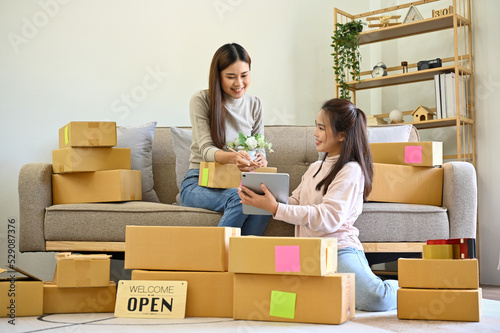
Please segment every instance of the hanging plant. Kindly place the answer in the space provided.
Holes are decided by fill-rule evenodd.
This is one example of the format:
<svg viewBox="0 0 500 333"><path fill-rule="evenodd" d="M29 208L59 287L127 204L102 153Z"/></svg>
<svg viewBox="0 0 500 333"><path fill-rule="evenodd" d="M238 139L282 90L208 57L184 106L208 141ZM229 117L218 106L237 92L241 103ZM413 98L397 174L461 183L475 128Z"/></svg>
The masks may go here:
<svg viewBox="0 0 500 333"><path fill-rule="evenodd" d="M345 23L337 23L332 38L333 41L331 45L334 49L334 53L331 54L334 56L334 64L333 68L336 76L336 81L340 88L340 98L350 100L350 86L347 84L348 78L347 72L352 76L353 80L360 82L360 67L361 55L359 51L359 35L363 28L363 23L359 20L355 20Z"/></svg>

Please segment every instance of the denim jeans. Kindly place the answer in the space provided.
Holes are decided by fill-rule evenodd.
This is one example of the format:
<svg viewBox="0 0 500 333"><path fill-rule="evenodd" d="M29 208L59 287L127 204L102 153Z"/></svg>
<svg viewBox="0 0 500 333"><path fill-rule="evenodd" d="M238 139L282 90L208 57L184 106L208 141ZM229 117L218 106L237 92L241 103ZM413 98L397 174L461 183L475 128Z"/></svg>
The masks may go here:
<svg viewBox="0 0 500 333"><path fill-rule="evenodd" d="M198 185L199 169L190 169L183 180L181 190L181 206L202 208L224 213L218 225L221 227L236 227L241 228L241 235L253 235L262 236L271 217L270 215L249 215L243 214L239 196L236 188L224 189L218 189L203 187Z"/></svg>
<svg viewBox="0 0 500 333"><path fill-rule="evenodd" d="M363 251L350 247L338 250L338 273L355 273L355 303L357 309L365 311L385 311L397 308L397 298L398 280L382 280L373 273L370 267Z"/></svg>

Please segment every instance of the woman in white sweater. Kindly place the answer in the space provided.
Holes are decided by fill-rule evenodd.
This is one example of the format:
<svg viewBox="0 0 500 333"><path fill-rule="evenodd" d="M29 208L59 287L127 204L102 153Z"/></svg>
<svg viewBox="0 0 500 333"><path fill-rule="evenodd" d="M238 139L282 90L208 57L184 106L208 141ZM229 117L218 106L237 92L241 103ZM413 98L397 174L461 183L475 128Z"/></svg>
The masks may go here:
<svg viewBox="0 0 500 333"><path fill-rule="evenodd" d="M190 164L190 169L184 179L181 188L181 204L185 206L203 208L224 213L218 226L239 227L243 235L262 235L271 216L265 215L246 215L242 213L242 208L236 188L228 189L218 189L203 187L198 185L200 161L215 162L226 164L236 164L241 171L251 171L261 166L267 166L267 161L264 154L258 153L252 163L249 155L245 152L236 153L225 150L226 143L238 137L240 131L246 136L264 133L262 104L258 97L247 95L246 91L250 84L250 75L251 59L245 49L236 43L224 45L217 50L213 57L210 69L209 80L209 89L196 92L192 97L190 103L190 115L193 139L191 147Z"/></svg>
<svg viewBox="0 0 500 333"><path fill-rule="evenodd" d="M267 210L273 214L275 219L295 225L295 236L300 237L336 237L338 241L338 272L355 273L356 308L367 311L384 311L396 308L397 302L397 281L391 280L383 281L372 272L364 254L363 248L358 238L359 232L354 223L362 211L363 203L372 189L373 165L367 137L366 115L352 103L343 99L333 99L326 102L317 116L315 134L317 152L326 152L325 158L311 165L303 176L300 184L293 192L288 204L278 203L266 187L261 185L265 195L258 195L243 186L238 189L242 203Z"/></svg>

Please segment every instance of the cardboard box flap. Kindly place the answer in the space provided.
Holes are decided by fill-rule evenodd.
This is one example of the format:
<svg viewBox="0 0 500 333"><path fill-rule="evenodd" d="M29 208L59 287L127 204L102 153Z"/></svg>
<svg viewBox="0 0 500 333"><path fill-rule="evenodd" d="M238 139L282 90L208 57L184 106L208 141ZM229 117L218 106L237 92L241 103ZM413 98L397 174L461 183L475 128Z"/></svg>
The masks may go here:
<svg viewBox="0 0 500 333"><path fill-rule="evenodd" d="M31 281L42 281L41 279L25 271L18 267L14 267L6 266L7 268L12 269L16 271L16 277L15 275L16 280ZM12 273L8 274L7 272L9 271L5 270L4 271L0 271L0 281L11 280L11 277ZM19 276L17 273L19 273L23 275L24 276Z"/></svg>

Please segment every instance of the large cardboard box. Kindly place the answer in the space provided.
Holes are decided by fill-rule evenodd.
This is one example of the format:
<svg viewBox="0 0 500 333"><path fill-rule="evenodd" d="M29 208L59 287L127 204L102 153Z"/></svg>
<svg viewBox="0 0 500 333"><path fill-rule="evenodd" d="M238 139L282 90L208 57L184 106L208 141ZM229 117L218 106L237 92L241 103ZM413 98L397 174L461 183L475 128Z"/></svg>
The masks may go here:
<svg viewBox="0 0 500 333"><path fill-rule="evenodd" d="M475 289L479 288L479 278L478 263L477 259L465 259L461 260L453 259L404 259L402 258L398 260L398 276L399 286L403 288L433 288L456 289Z"/></svg>
<svg viewBox="0 0 500 333"><path fill-rule="evenodd" d="M72 147L113 147L117 145L117 137L116 122L96 122L74 121L59 129L59 148Z"/></svg>
<svg viewBox="0 0 500 333"><path fill-rule="evenodd" d="M335 273L337 268L337 238L281 237L267 237L246 236L230 238L229 259L229 271L237 273L279 274L322 276Z"/></svg>
<svg viewBox="0 0 500 333"><path fill-rule="evenodd" d="M113 281L109 281L107 287L92 287L70 288L60 288L53 282L45 282L43 285L43 312L48 314L51 313L87 313L110 312L114 312L116 297L116 285Z"/></svg>
<svg viewBox="0 0 500 333"><path fill-rule="evenodd" d="M142 200L141 172L137 170L105 170L107 171L86 172L76 173L54 174L52 176L53 204L89 203L98 202L110 202Z"/></svg>
<svg viewBox="0 0 500 333"><path fill-rule="evenodd" d="M332 324L340 324L355 316L355 284L354 273L337 273L332 275L322 277L312 276L271 275L249 274L235 274L234 297L234 310L233 315L234 319L294 322Z"/></svg>
<svg viewBox="0 0 500 333"><path fill-rule="evenodd" d="M74 148L70 147L52 151L52 161L53 173L80 172L84 172L119 169L131 169L131 161L130 148Z"/></svg>
<svg viewBox="0 0 500 333"><path fill-rule="evenodd" d="M110 277L110 255L103 254L83 255L73 255L70 253L60 253L56 255L57 262L53 281L59 288L80 287L106 287L109 285Z"/></svg>
<svg viewBox="0 0 500 333"><path fill-rule="evenodd" d="M14 267L15 272L3 271L0 275L0 317L6 317L13 321L16 317L31 316L39 316L43 314L43 282L36 277L16 267Z"/></svg>
<svg viewBox="0 0 500 333"><path fill-rule="evenodd" d="M234 274L229 272L213 272L161 271L133 270L131 275L132 280L154 280L187 281L188 285L185 317L226 317L231 318L233 315L233 290Z"/></svg>
<svg viewBox="0 0 500 333"><path fill-rule="evenodd" d="M442 206L443 168L434 168L387 164L374 163L374 174L372 186L372 191L368 197L369 201L387 202L417 204Z"/></svg>
<svg viewBox="0 0 500 333"><path fill-rule="evenodd" d="M419 166L424 166L428 167L439 166L443 164L443 146L442 142L426 141L428 142L405 142L383 143L371 143L370 145L373 161L375 163L393 164Z"/></svg>
<svg viewBox="0 0 500 333"><path fill-rule="evenodd" d="M214 188L235 188L239 186L241 181L241 172L235 164L222 164L215 162L200 162L199 186ZM273 173L277 173L277 168L273 167L265 167L254 170L256 172Z"/></svg>
<svg viewBox="0 0 500 333"><path fill-rule="evenodd" d="M223 227L188 227L154 226L127 226L125 241L125 269L166 270L197 271L228 271L228 263L229 237L240 236L242 229Z"/></svg>
<svg viewBox="0 0 500 333"><path fill-rule="evenodd" d="M399 319L445 320L458 321L480 321L481 313L481 302L482 296L481 289L418 289L400 288L397 293L398 307L397 311Z"/></svg>

